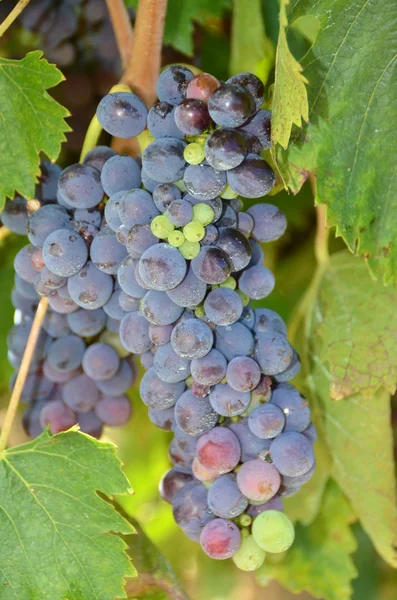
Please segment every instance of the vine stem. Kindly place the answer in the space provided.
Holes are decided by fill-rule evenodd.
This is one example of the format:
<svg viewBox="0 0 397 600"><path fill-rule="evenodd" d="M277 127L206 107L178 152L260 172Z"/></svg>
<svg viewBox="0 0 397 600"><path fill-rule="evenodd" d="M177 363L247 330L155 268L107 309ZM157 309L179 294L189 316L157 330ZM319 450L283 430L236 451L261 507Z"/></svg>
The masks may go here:
<svg viewBox="0 0 397 600"><path fill-rule="evenodd" d="M4 35L7 30L17 18L28 4L29 4L30 0L19 0L19 1L0 25L0 37Z"/></svg>
<svg viewBox="0 0 397 600"><path fill-rule="evenodd" d="M156 99L156 83L159 75L161 63L161 54L165 19L167 7L167 0L139 0L135 23L132 50L121 81L129 85L144 101L149 109L153 105Z"/></svg>
<svg viewBox="0 0 397 600"><path fill-rule="evenodd" d="M110 18L115 35L118 48L124 69L127 64L130 57L133 43L133 30L131 24L130 17L124 2L124 0L106 0L106 2Z"/></svg>
<svg viewBox="0 0 397 600"><path fill-rule="evenodd" d="M20 398L28 373L41 328L48 306L48 298L42 297L39 303L33 322L21 363L8 406L0 436L0 452L5 451L10 433L17 411Z"/></svg>

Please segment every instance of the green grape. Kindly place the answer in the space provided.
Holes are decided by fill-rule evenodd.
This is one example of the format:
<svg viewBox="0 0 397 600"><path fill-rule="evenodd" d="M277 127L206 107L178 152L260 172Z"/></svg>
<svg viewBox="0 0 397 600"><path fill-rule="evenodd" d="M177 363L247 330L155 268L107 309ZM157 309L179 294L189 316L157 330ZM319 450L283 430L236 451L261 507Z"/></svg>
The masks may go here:
<svg viewBox="0 0 397 600"><path fill-rule="evenodd" d="M198 222L204 226L209 225L213 220L215 216L214 211L212 207L204 203L197 203L193 208L193 215L194 221Z"/></svg>
<svg viewBox="0 0 397 600"><path fill-rule="evenodd" d="M269 510L261 513L254 519L252 527L252 534L257 544L264 550L271 553L279 553L289 549L293 542L295 534L293 525L288 516L283 512L275 510Z"/></svg>
<svg viewBox="0 0 397 600"><path fill-rule="evenodd" d="M179 250L184 258L188 260L191 260L195 258L199 254L201 247L199 243L200 242L191 242L186 240L179 248Z"/></svg>
<svg viewBox="0 0 397 600"><path fill-rule="evenodd" d="M174 183L182 192L186 192L186 187L183 179L182 179L175 182Z"/></svg>
<svg viewBox="0 0 397 600"><path fill-rule="evenodd" d="M194 379L192 379L194 378L190 375L185 381L187 387L191 388L193 384Z"/></svg>
<svg viewBox="0 0 397 600"><path fill-rule="evenodd" d="M205 234L205 230L202 224L195 221L192 221L183 227L183 232L187 241L192 242L198 242L204 238Z"/></svg>
<svg viewBox="0 0 397 600"><path fill-rule="evenodd" d="M205 157L204 148L198 143L194 142L187 145L184 150L184 159L188 164L195 165L199 164L203 161Z"/></svg>
<svg viewBox="0 0 397 600"><path fill-rule="evenodd" d="M236 282L236 280L231 276L229 276L223 283L219 284L219 287L224 287L228 288L232 290L235 290L237 285Z"/></svg>
<svg viewBox="0 0 397 600"><path fill-rule="evenodd" d="M239 295L241 299L242 303L244 307L248 305L250 301L249 297L243 292L239 289L236 290L236 291Z"/></svg>
<svg viewBox="0 0 397 600"><path fill-rule="evenodd" d="M168 242L170 245L178 248L179 247L185 242L185 238L184 234L180 231L178 230L174 230L169 234L168 238Z"/></svg>
<svg viewBox="0 0 397 600"><path fill-rule="evenodd" d="M239 519L239 523L241 526L242 527L248 527L252 522L252 518L250 515L246 514L242 514Z"/></svg>
<svg viewBox="0 0 397 600"><path fill-rule="evenodd" d="M195 314L197 318L203 317L205 314L204 307L202 306L198 306L195 310Z"/></svg>
<svg viewBox="0 0 397 600"><path fill-rule="evenodd" d="M167 239L170 234L174 229L174 226L166 215L159 215L154 218L151 224L151 230L153 234L157 237L161 239Z"/></svg>
<svg viewBox="0 0 397 600"><path fill-rule="evenodd" d="M239 548L232 558L233 561L240 570L247 571L253 571L258 569L263 564L266 555L263 549L261 549L255 541L252 535L247 536L249 537L243 537Z"/></svg>
<svg viewBox="0 0 397 600"><path fill-rule="evenodd" d="M237 193L233 191L229 184L226 184L225 188L224 188L220 194L220 197L227 200L233 199L237 197L238 195Z"/></svg>

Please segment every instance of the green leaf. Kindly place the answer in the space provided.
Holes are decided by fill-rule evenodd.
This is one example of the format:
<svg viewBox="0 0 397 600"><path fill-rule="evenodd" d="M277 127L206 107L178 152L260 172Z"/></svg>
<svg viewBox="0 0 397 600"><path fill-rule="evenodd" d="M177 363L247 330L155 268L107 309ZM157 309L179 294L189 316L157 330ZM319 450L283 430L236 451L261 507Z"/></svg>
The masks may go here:
<svg viewBox="0 0 397 600"><path fill-rule="evenodd" d="M266 36L264 22L260 0L252 0L248 3L244 0L234 0L233 6L232 25L232 38L230 64L230 71L231 75L243 72L251 72L257 75L262 81L266 82L270 71L274 63L274 51L272 43Z"/></svg>
<svg viewBox="0 0 397 600"><path fill-rule="evenodd" d="M307 80L302 74L302 67L293 56L288 46L286 31L288 24L286 8L290 0L280 0L280 24L275 65L275 82L273 87L272 110L272 124L271 139L274 153L276 145L280 144L284 149L288 146L292 125L302 126L302 119L308 122L308 104L306 86Z"/></svg>
<svg viewBox="0 0 397 600"><path fill-rule="evenodd" d="M67 110L50 97L46 90L55 86L64 79L62 72L42 58L42 51L29 52L22 60L12 60L0 58L0 104L1 108L0 131L0 211L7 196L12 199L16 193L28 198L34 197L35 184L40 173L39 166L39 153L44 152L50 160L57 160L61 144L65 139L64 133L70 130L64 119L69 115Z"/></svg>
<svg viewBox="0 0 397 600"><path fill-rule="evenodd" d="M371 396L383 386L393 395L396 388L397 374L397 290L385 288L372 281L364 264L346 252L341 252L333 256L325 272L318 290L316 307L317 317L314 334L316 335L316 360L320 362L328 372L331 383L330 395L332 399L337 400L359 392Z"/></svg>
<svg viewBox="0 0 397 600"><path fill-rule="evenodd" d="M174 0L168 0L167 14L166 19L164 37L164 43L170 45L181 52L189 56L193 56L194 51L192 38L194 29L194 22L205 24L208 19L221 18L226 10L231 8L231 0L190 0L186 1Z"/></svg>
<svg viewBox="0 0 397 600"><path fill-rule="evenodd" d="M317 202L326 204L329 221L354 253L365 258L372 273L387 284L397 279L397 227L395 217L397 207L396 182L396 154L392 126L397 110L397 79L396 75L397 17L393 0L358 0L352 3L341 0L295 0L289 12L290 23L304 15L312 15L320 20L321 28L314 44L302 62L305 76L310 82L309 89L310 123L284 156L280 158L282 173L290 188L297 191L311 169L315 169L317 184Z"/></svg>
<svg viewBox="0 0 397 600"><path fill-rule="evenodd" d="M271 555L267 556L265 563L258 573L259 581L266 584L269 578L274 578L293 593L308 592L316 598L327 600L347 600L351 597L352 591L351 580L358 575L350 555L356 550L356 541L349 526L355 518L348 502L335 483L331 480L327 486L320 512L315 521L309 527L296 526L296 537L293 545L286 555L284 560L277 564L271 564Z"/></svg>
<svg viewBox="0 0 397 600"><path fill-rule="evenodd" d="M92 600L112 600L116 597L125 597L122 578L134 575L134 570L125 552L125 542L114 533L131 533L134 529L113 508L105 499L115 494L128 494L132 492L124 475L112 444L99 442L81 433L73 430L53 436L46 431L32 442L9 449L2 454L0 465L0 535L1 539L0 560L1 600Z"/></svg>
<svg viewBox="0 0 397 600"><path fill-rule="evenodd" d="M122 536L128 547L128 553L137 571L137 575L134 579L129 579L126 585L126 591L129 598L146 598L157 599L188 600L186 593L182 590L181 586L169 562L161 553L144 532L136 520L127 514L118 506L119 512L129 521L138 535Z"/></svg>

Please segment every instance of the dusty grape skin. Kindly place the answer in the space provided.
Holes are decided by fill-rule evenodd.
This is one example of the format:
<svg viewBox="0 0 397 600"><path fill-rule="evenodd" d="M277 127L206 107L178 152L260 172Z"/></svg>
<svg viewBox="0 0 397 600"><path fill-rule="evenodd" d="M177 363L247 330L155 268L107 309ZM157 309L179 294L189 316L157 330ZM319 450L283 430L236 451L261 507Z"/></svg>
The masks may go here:
<svg viewBox="0 0 397 600"><path fill-rule="evenodd" d="M172 325L159 326L153 325L149 325L149 337L153 344L160 346L170 342L173 329Z"/></svg>
<svg viewBox="0 0 397 600"><path fill-rule="evenodd" d="M109 299L113 290L113 281L111 276L98 270L93 263L89 261L79 272L68 279L67 289L73 301L80 307L90 310L96 309L102 307Z"/></svg>
<svg viewBox="0 0 397 600"><path fill-rule="evenodd" d="M116 206L118 203L118 212L120 223L124 225L129 229L135 226L150 223L159 213L153 201L150 193L142 189L134 189L120 193L120 196L116 202ZM111 198L119 197L117 194ZM115 219L115 224L117 223L117 219ZM117 231L119 224L116 229Z"/></svg>
<svg viewBox="0 0 397 600"><path fill-rule="evenodd" d="M252 433L248 426L248 418L244 418L237 422L227 422L227 427L235 433L239 441L241 449L241 458L242 462L256 459L260 454L263 455L267 454L270 446L270 441L259 438Z"/></svg>
<svg viewBox="0 0 397 600"><path fill-rule="evenodd" d="M257 334L264 333L271 331L275 331L284 335L287 336L287 328L282 318L274 311L270 309L264 308L258 308L254 310L255 314L255 324L253 329Z"/></svg>
<svg viewBox="0 0 397 600"><path fill-rule="evenodd" d="M207 284L199 279L194 273L192 268L190 266L184 278L177 286L170 290L166 290L167 295L171 298L171 300L180 306L187 308L193 308L200 304L204 298L207 290Z"/></svg>
<svg viewBox="0 0 397 600"><path fill-rule="evenodd" d="M118 241L114 232L108 227L103 227L94 238L90 248L90 256L93 263L99 270L105 273L115 275L120 264L126 256L127 254L126 248Z"/></svg>
<svg viewBox="0 0 397 600"><path fill-rule="evenodd" d="M114 136L125 138L136 137L146 127L147 110L146 106L140 98L131 92L116 92L104 96L97 107L97 117L104 130Z"/></svg>
<svg viewBox="0 0 397 600"><path fill-rule="evenodd" d="M205 153L207 162L216 170L227 170L232 169L239 165L244 160L246 153L246 143L244 137L238 131L231 129L220 129L213 132L207 139L205 145Z"/></svg>
<svg viewBox="0 0 397 600"><path fill-rule="evenodd" d="M264 98L264 86L261 80L253 74L248 72L243 72L245 73L240 73L229 78L226 83L231 84L235 84L241 86L249 91L253 97L255 101L256 109L259 110L263 102Z"/></svg>
<svg viewBox="0 0 397 600"><path fill-rule="evenodd" d="M126 247L129 254L135 253L139 255L142 255L144 251L150 247L158 242L158 238L155 237L152 232L149 224L137 224L130 229L128 233Z"/></svg>
<svg viewBox="0 0 397 600"><path fill-rule="evenodd" d="M216 124L225 127L229 127L233 128L241 125L251 116L255 109L255 103L254 99L248 90L239 85L230 84L223 84L213 93L208 102L209 113Z"/></svg>
<svg viewBox="0 0 397 600"><path fill-rule="evenodd" d="M237 357L229 362L226 374L227 381L230 387L237 391L246 392L253 390L259 383L261 375L259 365L251 357Z"/></svg>
<svg viewBox="0 0 397 600"><path fill-rule="evenodd" d="M98 439L101 437L103 430L103 424L101 420L97 416L93 410L87 413L77 413L76 418L78 424L79 424L81 431Z"/></svg>
<svg viewBox="0 0 397 600"><path fill-rule="evenodd" d="M270 500L265 503L261 504L254 504L256 505L251 504L246 511L248 515L254 518L259 514L265 511L270 510L277 510L283 512L284 510L282 499L277 494L270 499Z"/></svg>
<svg viewBox="0 0 397 600"><path fill-rule="evenodd" d="M271 499L277 492L280 486L281 482L280 474L274 466L259 459L244 462L239 469L237 473L237 483L242 493L250 500L255 501L265 502Z"/></svg>
<svg viewBox="0 0 397 600"><path fill-rule="evenodd" d="M209 126L211 121L206 104L201 100L193 98L189 98L182 101L175 109L175 122L178 128L186 135L197 135L205 131Z"/></svg>
<svg viewBox="0 0 397 600"><path fill-rule="evenodd" d="M50 233L58 229L68 229L72 230L72 219L65 209L57 205L45 205L40 208L29 217L27 228L27 235L30 241L34 246L42 248L46 239Z"/></svg>
<svg viewBox="0 0 397 600"><path fill-rule="evenodd" d="M196 98L203 101L207 104L210 97L216 89L220 86L220 82L213 76L207 73L200 73L195 76L188 82L186 92L186 98Z"/></svg>
<svg viewBox="0 0 397 600"><path fill-rule="evenodd" d="M233 556L239 548L241 541L241 536L240 531L236 525L230 521L225 519L218 518L209 522L202 531L200 537L200 544L205 553L212 558L218 560L224 560Z"/></svg>
<svg viewBox="0 0 397 600"><path fill-rule="evenodd" d="M113 427L123 426L129 421L132 412L131 405L127 397L123 396L102 396L95 405L95 413L102 422L106 425Z"/></svg>
<svg viewBox="0 0 397 600"><path fill-rule="evenodd" d="M176 107L166 102L158 102L149 111L147 122L147 126L153 137L157 139L167 137L179 139L184 139L184 135L177 126L175 120L175 111Z"/></svg>
<svg viewBox="0 0 397 600"><path fill-rule="evenodd" d="M83 164L77 163L66 168L62 172L59 178L58 185L59 192L66 203L73 208L92 208L98 205L102 200L104 193L100 180L100 174L97 169L88 164Z"/></svg>
<svg viewBox="0 0 397 600"><path fill-rule="evenodd" d="M145 317L136 312L128 313L123 317L120 326L120 341L125 349L136 354L141 354L150 350L151 346L151 342L149 336L149 323Z"/></svg>
<svg viewBox="0 0 397 600"><path fill-rule="evenodd" d="M154 367L157 374L162 380L168 383L174 383L181 382L187 378L190 374L190 361L179 356L173 349L170 343L159 347L154 358Z"/></svg>
<svg viewBox="0 0 397 600"><path fill-rule="evenodd" d="M100 333L104 327L106 322L106 315L102 308L98 308L98 309L87 311L83 309L79 309L67 315L67 322L73 333L81 337L88 337L96 335Z"/></svg>
<svg viewBox="0 0 397 600"><path fill-rule="evenodd" d="M48 349L48 361L51 366L61 372L71 372L78 368L82 363L85 350L85 345L82 339L74 335L69 335L54 341Z"/></svg>
<svg viewBox="0 0 397 600"><path fill-rule="evenodd" d="M100 172L107 160L116 155L115 151L109 147L105 146L97 146L88 152L85 156L83 162L90 165L94 167Z"/></svg>
<svg viewBox="0 0 397 600"><path fill-rule="evenodd" d="M301 366L300 360L298 355L293 348L293 356L290 365L282 372L276 375L274 378L278 383L284 383L289 381L295 377L300 372Z"/></svg>
<svg viewBox="0 0 397 600"><path fill-rule="evenodd" d="M40 414L40 424L43 429L48 426L52 434L55 434L68 429L76 423L76 414L60 400L55 400L46 403L42 408Z"/></svg>
<svg viewBox="0 0 397 600"><path fill-rule="evenodd" d="M200 384L207 386L215 385L221 381L226 374L227 362L222 353L215 349L212 349L205 357L192 360L191 367L191 372L194 379Z"/></svg>
<svg viewBox="0 0 397 600"><path fill-rule="evenodd" d="M176 426L174 430L174 437L169 447L169 456L173 465L186 472L191 473L192 465L196 452L197 438L196 438L185 433Z"/></svg>
<svg viewBox="0 0 397 600"><path fill-rule="evenodd" d="M217 242L217 246L221 248L228 256L232 266L232 271L239 271L246 268L250 262L252 255L252 250L248 240L238 229L229 227L219 229L219 236Z"/></svg>
<svg viewBox="0 0 397 600"><path fill-rule="evenodd" d="M129 296L136 299L140 299L144 297L146 291L137 280L137 261L129 256L128 256L123 259L118 268L117 273L117 280L123 292Z"/></svg>
<svg viewBox="0 0 397 600"><path fill-rule="evenodd" d="M254 221L254 227L251 234L254 240L261 242L270 242L279 239L285 232L287 225L286 217L280 210L279 208L271 204L262 203L264 204L255 204L247 209L247 213L253 217Z"/></svg>
<svg viewBox="0 0 397 600"><path fill-rule="evenodd" d="M290 431L281 434L274 439L270 447L270 455L277 470L284 476L291 477L295 477L303 475L311 469L314 463L314 455L311 443L304 435L296 432Z"/></svg>
<svg viewBox="0 0 397 600"><path fill-rule="evenodd" d="M148 412L148 416L151 422L159 428L166 431L171 431L175 426L174 410L173 407L166 409L161 409L159 410L149 407Z"/></svg>
<svg viewBox="0 0 397 600"><path fill-rule="evenodd" d="M271 403L277 405L283 412L285 416L285 427L284 431L295 431L301 433L309 426L311 417L309 405L307 400L301 396L299 392L289 384L281 384L273 391L272 396Z"/></svg>
<svg viewBox="0 0 397 600"><path fill-rule="evenodd" d="M215 346L226 358L229 361L239 356L250 356L254 350L254 338L251 331L240 322L237 322L227 327L221 327L217 326L215 329Z"/></svg>
<svg viewBox="0 0 397 600"><path fill-rule="evenodd" d="M218 288L211 291L207 296L204 303L204 308L207 318L213 323L217 325L228 326L238 321L241 316L243 309L242 302L239 295L235 291L225 288Z"/></svg>
<svg viewBox="0 0 397 600"><path fill-rule="evenodd" d="M169 383L162 381L157 375L154 367L150 367L142 378L140 386L140 393L142 401L149 407L158 410L164 410L173 407L178 399L185 390L185 383L184 381Z"/></svg>
<svg viewBox="0 0 397 600"><path fill-rule="evenodd" d="M159 138L147 146L143 152L142 161L143 168L147 175L160 183L171 183L182 179L184 172L186 163L183 154L186 144L181 140L173 138Z"/></svg>
<svg viewBox="0 0 397 600"><path fill-rule="evenodd" d="M174 500L177 493L185 486L193 481L193 476L189 474L179 470L176 468L170 468L164 475L161 480L159 484L159 492L163 500L164 500L170 504L172 504Z"/></svg>
<svg viewBox="0 0 397 600"><path fill-rule="evenodd" d="M182 529L192 532L199 532L214 516L208 508L207 503L207 489L200 483L195 481L183 487L176 493L173 502L173 515L176 522Z"/></svg>
<svg viewBox="0 0 397 600"><path fill-rule="evenodd" d="M130 156L125 156L117 155L110 158L104 165L101 172L101 183L105 192L109 197L118 192L140 187L141 182L140 169L135 159Z"/></svg>
<svg viewBox="0 0 397 600"><path fill-rule="evenodd" d="M275 184L275 177L273 172L269 165L259 156L251 153L247 155L243 162L234 169L227 171L227 182L234 191L244 197L249 198L259 198L269 193Z"/></svg>
<svg viewBox="0 0 397 600"><path fill-rule="evenodd" d="M3 225L13 232L20 235L26 235L27 228L29 217L26 204L26 200L17 196L14 200L7 199L1 215L1 218Z"/></svg>
<svg viewBox="0 0 397 600"><path fill-rule="evenodd" d="M262 439L269 439L274 438L283 431L285 424L285 418L283 412L278 406L269 403L267 404L261 405L254 410L248 417L248 424L251 431L258 437Z"/></svg>
<svg viewBox="0 0 397 600"><path fill-rule="evenodd" d="M230 261L226 253L220 248L209 246L203 246L198 256L191 261L191 267L197 278L207 284L213 285L223 283L229 276L232 269Z"/></svg>
<svg viewBox="0 0 397 600"><path fill-rule="evenodd" d="M174 326L171 338L171 343L172 347L177 354L182 357L190 360L204 357L211 350L213 343L213 335L209 326L205 323L197 319L185 319Z"/></svg>
<svg viewBox="0 0 397 600"><path fill-rule="evenodd" d="M242 494L237 485L235 476L230 474L220 475L209 489L208 496L208 505L211 510L216 516L228 519L234 518L244 512L248 505L248 499Z"/></svg>
<svg viewBox="0 0 397 600"><path fill-rule="evenodd" d="M202 434L215 426L218 420L218 415L212 408L210 403L207 398L201 399L195 396L190 390L186 390L178 399L175 406L175 421L179 428L183 430L187 434L195 436Z"/></svg>
<svg viewBox="0 0 397 600"><path fill-rule="evenodd" d="M188 165L183 174L183 178L187 191L195 198L202 201L215 199L222 191L226 184L226 176L224 171L215 170L209 165L202 163L198 165Z"/></svg>
<svg viewBox="0 0 397 600"><path fill-rule="evenodd" d="M158 78L156 90L157 91L157 95L160 101L168 102L171 104L178 104L186 97L186 89L189 82L194 76L191 70L181 65L172 65L163 71Z"/></svg>
<svg viewBox="0 0 397 600"><path fill-rule="evenodd" d="M203 466L219 474L226 473L234 469L240 460L241 450L237 436L229 429L217 426L212 429L198 438L196 450L198 459Z"/></svg>
<svg viewBox="0 0 397 600"><path fill-rule="evenodd" d="M130 363L126 360L122 360L118 371L110 378L106 380L100 380L94 381L97 387L105 396L120 396L126 393L133 383L136 377L136 369L134 363Z"/></svg>
<svg viewBox="0 0 397 600"><path fill-rule="evenodd" d="M88 347L83 356L82 365L84 372L90 377L95 380L104 380L109 379L117 373L120 365L120 360L115 350L109 345L99 342Z"/></svg>
<svg viewBox="0 0 397 600"><path fill-rule="evenodd" d="M153 200L156 206L160 213L164 213L170 204L175 200L181 199L182 195L180 189L175 185L171 183L166 183L162 184L157 184L153 191Z"/></svg>
<svg viewBox="0 0 397 600"><path fill-rule="evenodd" d="M93 380L85 374L80 374L63 385L62 394L62 398L66 405L68 405L74 412L87 413L93 409L99 396L99 392Z"/></svg>
<svg viewBox="0 0 397 600"><path fill-rule="evenodd" d="M270 375L276 375L286 369L289 365L292 359L292 349L286 337L278 332L270 331L269 332L262 334L257 337L257 342L255 350L255 357L259 364L263 373Z"/></svg>
<svg viewBox="0 0 397 600"><path fill-rule="evenodd" d="M177 248L174 248L168 244L162 243L151 247L143 253L139 261L139 273L145 283L151 288L163 291L171 290L181 283L185 277L187 266L185 260Z"/></svg>
<svg viewBox="0 0 397 600"><path fill-rule="evenodd" d="M152 325L165 326L176 322L183 312L183 308L174 303L164 291L149 290L142 299L140 307L140 311Z"/></svg>
<svg viewBox="0 0 397 600"><path fill-rule="evenodd" d="M209 397L210 403L215 411L222 416L230 417L239 415L245 411L249 405L250 401L250 392L239 392L234 390L227 384L218 383L217 385L212 388Z"/></svg>
<svg viewBox="0 0 397 600"><path fill-rule="evenodd" d="M268 269L266 267L257 265L249 268L242 273L239 279L239 289L251 299L258 300L265 298L274 290L275 280L273 273Z"/></svg>

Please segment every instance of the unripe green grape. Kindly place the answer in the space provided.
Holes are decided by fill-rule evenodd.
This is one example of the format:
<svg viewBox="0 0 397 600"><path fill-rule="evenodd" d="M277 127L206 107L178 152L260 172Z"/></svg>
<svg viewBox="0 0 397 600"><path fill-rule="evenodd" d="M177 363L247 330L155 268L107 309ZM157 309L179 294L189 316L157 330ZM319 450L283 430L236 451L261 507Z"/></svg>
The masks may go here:
<svg viewBox="0 0 397 600"><path fill-rule="evenodd" d="M182 179L175 182L174 183L182 192L186 192L186 187L183 179Z"/></svg>
<svg viewBox="0 0 397 600"><path fill-rule="evenodd" d="M291 547L295 537L294 527L288 516L283 512L275 510L269 510L261 513L254 519L252 527L252 534L257 544L264 550L271 553L279 553L284 551Z"/></svg>
<svg viewBox="0 0 397 600"><path fill-rule="evenodd" d="M168 243L172 246L179 248L185 242L185 238L184 234L180 231L178 230L174 230L169 234L168 239Z"/></svg>
<svg viewBox="0 0 397 600"><path fill-rule="evenodd" d="M231 276L229 276L223 283L219 284L219 287L224 287L233 290L235 290L237 285L236 280Z"/></svg>
<svg viewBox="0 0 397 600"><path fill-rule="evenodd" d="M194 142L187 145L184 150L184 157L185 161L189 164L194 165L200 164L204 160L205 156L204 149L199 143Z"/></svg>
<svg viewBox="0 0 397 600"><path fill-rule="evenodd" d="M266 555L264 550L259 547L251 534L247 537L242 537L241 543L239 548L232 558L233 561L240 570L247 571L253 571L258 569L263 564Z"/></svg>
<svg viewBox="0 0 397 600"><path fill-rule="evenodd" d="M183 232L187 241L192 242L198 242L204 238L205 234L205 230L202 224L195 221L192 221L183 227Z"/></svg>
<svg viewBox="0 0 397 600"><path fill-rule="evenodd" d="M204 203L199 203L193 206L193 219L204 226L209 225L213 221L215 217L215 213L212 207Z"/></svg>
<svg viewBox="0 0 397 600"><path fill-rule="evenodd" d="M252 522L252 518L250 515L246 514L242 514L239 519L239 523L241 527L248 527Z"/></svg>
<svg viewBox="0 0 397 600"><path fill-rule="evenodd" d="M188 241L186 240L179 248L179 250L184 258L188 260L191 260L195 258L199 254L201 247L199 243L200 242L194 242Z"/></svg>
<svg viewBox="0 0 397 600"><path fill-rule="evenodd" d="M171 233L174 229L174 226L166 215L159 215L154 218L151 224L151 230L153 234L157 237L161 239L167 239Z"/></svg>
<svg viewBox="0 0 397 600"><path fill-rule="evenodd" d="M243 292L239 289L236 290L236 291L239 295L241 299L243 306L244 307L248 305L250 301L249 297Z"/></svg>
<svg viewBox="0 0 397 600"><path fill-rule="evenodd" d="M230 200L235 198L239 195L237 193L233 191L229 184L226 184L225 188L224 188L220 194L220 197L223 199Z"/></svg>
<svg viewBox="0 0 397 600"><path fill-rule="evenodd" d="M195 310L195 314L197 318L203 317L205 314L204 307L202 306L198 306Z"/></svg>

